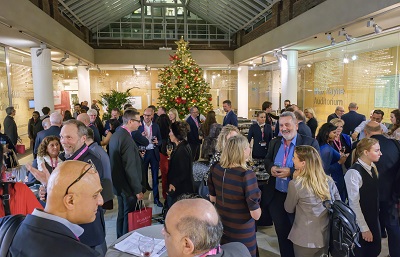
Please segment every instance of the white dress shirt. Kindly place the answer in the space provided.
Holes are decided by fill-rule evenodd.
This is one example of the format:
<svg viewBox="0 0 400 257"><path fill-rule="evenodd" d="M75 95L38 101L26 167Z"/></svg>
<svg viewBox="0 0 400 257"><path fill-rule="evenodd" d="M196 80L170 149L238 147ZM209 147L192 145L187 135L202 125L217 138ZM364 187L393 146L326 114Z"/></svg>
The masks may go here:
<svg viewBox="0 0 400 257"><path fill-rule="evenodd" d="M370 230L366 222L360 206L360 195L359 190L363 184L362 178L360 174L357 170L353 169L349 169L346 173L344 177L346 185L348 195L349 203L350 208L355 212L358 225L362 233ZM373 167L377 173L377 170L375 164L371 162L371 166L367 164L360 159L356 160L368 173L372 178L371 168Z"/></svg>

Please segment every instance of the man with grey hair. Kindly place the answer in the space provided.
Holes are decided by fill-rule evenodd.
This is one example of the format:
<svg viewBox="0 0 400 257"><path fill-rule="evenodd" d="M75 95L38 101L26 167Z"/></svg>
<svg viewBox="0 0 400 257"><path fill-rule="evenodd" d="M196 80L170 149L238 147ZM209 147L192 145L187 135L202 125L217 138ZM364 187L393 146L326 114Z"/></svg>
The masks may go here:
<svg viewBox="0 0 400 257"><path fill-rule="evenodd" d="M333 119L336 118L341 119L341 118L345 111L343 106L337 106L334 113L330 114L327 118L327 122L329 122Z"/></svg>
<svg viewBox="0 0 400 257"><path fill-rule="evenodd" d="M44 130L46 130L50 128L51 127L50 118L45 118L42 122L42 126Z"/></svg>
<svg viewBox="0 0 400 257"><path fill-rule="evenodd" d="M357 103L351 102L348 107L349 111L348 113L344 114L341 118L344 122L343 131L341 132L348 135L352 135L352 132L354 132L355 128L364 121L366 120L366 119L365 115L364 115L357 113L358 108Z"/></svg>
<svg viewBox="0 0 400 257"><path fill-rule="evenodd" d="M60 135L61 128L63 118L61 114L57 112L53 112L50 116L49 120L50 122L50 126L49 128L42 131L38 132L35 142L34 150L34 154L37 154L37 150L40 144L45 137L50 135L59 137Z"/></svg>
<svg viewBox="0 0 400 257"><path fill-rule="evenodd" d="M307 126L305 117L304 113L300 110L295 110L294 113L298 123L298 128L297 132L305 136L312 137L311 129Z"/></svg>
<svg viewBox="0 0 400 257"><path fill-rule="evenodd" d="M192 155L192 160L196 162L199 158L200 154L200 146L202 142L202 141L199 137L199 131L201 124L199 117L199 112L198 107L194 106L190 108L190 115L186 120L190 127L190 131L187 135L187 140L191 149Z"/></svg>
<svg viewBox="0 0 400 257"><path fill-rule="evenodd" d="M271 140L265 160L265 167L271 176L267 185L265 185L262 195L263 202L261 208L268 208L275 226L276 233L278 238L280 253L282 257L294 257L293 244L288 238L289 233L291 229L292 224L288 215L284 208L284 203L286 199L289 181L292 179L295 168L293 163L294 149L297 145L308 145L312 146L319 151L319 146L317 141L313 138L301 135L297 133L298 126L295 114L291 112L285 111L279 116L279 128L281 135Z"/></svg>
<svg viewBox="0 0 400 257"><path fill-rule="evenodd" d="M166 248L169 256L180 257L209 256L228 257L232 256L249 257L251 256L247 248L242 243L236 242L225 244L221 246L219 243L223 233L223 227L219 216L214 206L208 201L198 198L196 199L186 199L177 201L169 210L166 216L163 232Z"/></svg>
<svg viewBox="0 0 400 257"><path fill-rule="evenodd" d="M91 121L90 116L86 113L82 113L77 116L77 120L81 121L83 123L89 128L93 130L94 136L94 141L98 143L100 146L101 141L101 137L99 131L96 127Z"/></svg>
<svg viewBox="0 0 400 257"><path fill-rule="evenodd" d="M104 133L104 126L99 116L99 112L97 110L93 109L89 109L87 113L88 114L90 119L90 123L94 125L98 130L100 134L100 138L101 140L101 135L105 134Z"/></svg>
<svg viewBox="0 0 400 257"><path fill-rule="evenodd" d="M14 116L16 115L16 111L14 107L12 106L6 108L6 113L7 115L4 120L4 134L6 134L10 139L15 146L19 138L17 128L16 121L15 123Z"/></svg>

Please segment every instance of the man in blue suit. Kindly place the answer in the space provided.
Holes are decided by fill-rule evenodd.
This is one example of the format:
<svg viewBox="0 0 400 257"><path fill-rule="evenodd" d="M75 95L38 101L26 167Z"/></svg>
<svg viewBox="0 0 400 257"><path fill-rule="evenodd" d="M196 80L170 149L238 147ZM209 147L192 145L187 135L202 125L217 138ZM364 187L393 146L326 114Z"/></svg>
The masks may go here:
<svg viewBox="0 0 400 257"><path fill-rule="evenodd" d="M52 173L48 182L47 187L48 192L46 206L44 210L35 209L32 214L27 216L20 226L9 248L10 256L50 256L67 257L71 256L94 257L99 255L95 250L82 243L79 238L83 234L84 229L76 224L92 223L96 218L96 211L103 203L103 199L100 193L102 189L99 176L93 164L75 160L61 163ZM8 216L0 220L0 226L6 222L12 216Z"/></svg>
<svg viewBox="0 0 400 257"><path fill-rule="evenodd" d="M224 116L223 125L224 126L228 124L229 124L233 125L237 127L238 125L238 121L237 116L233 111L231 106L231 102L230 100L226 100L224 101L223 102L223 108L226 113L227 113L225 117Z"/></svg>
<svg viewBox="0 0 400 257"><path fill-rule="evenodd" d="M50 136L55 136L60 137L61 127L63 119L62 115L57 112L55 112L50 115L50 128L47 129L42 131L38 132L36 139L35 138L34 152L35 156L37 154L37 150L40 144L45 137Z"/></svg>
<svg viewBox="0 0 400 257"><path fill-rule="evenodd" d="M143 116L144 117L142 125L138 129L144 137L146 137L149 143L146 147L146 150L142 167L142 183L144 187L148 185L148 168L150 163L151 168L152 180L152 188L153 192L154 202L159 208L163 206L159 199L158 180L159 164L160 158L159 147L158 142L161 142L161 136L160 129L158 124L152 122L154 115L154 110L149 107L145 109Z"/></svg>
<svg viewBox="0 0 400 257"><path fill-rule="evenodd" d="M357 126L361 123L366 120L366 119L365 115L360 114L356 112L358 109L358 107L356 103L353 102L348 105L349 112L341 116L341 118L344 122L343 130L342 133L344 134L351 135L354 131Z"/></svg>
<svg viewBox="0 0 400 257"><path fill-rule="evenodd" d="M186 120L190 127L190 131L187 135L187 140L191 149L192 156L192 160L196 162L199 158L200 154L200 146L202 142L202 141L199 137L199 129L201 125L201 123L199 117L199 112L198 107L194 106L190 108L190 115Z"/></svg>

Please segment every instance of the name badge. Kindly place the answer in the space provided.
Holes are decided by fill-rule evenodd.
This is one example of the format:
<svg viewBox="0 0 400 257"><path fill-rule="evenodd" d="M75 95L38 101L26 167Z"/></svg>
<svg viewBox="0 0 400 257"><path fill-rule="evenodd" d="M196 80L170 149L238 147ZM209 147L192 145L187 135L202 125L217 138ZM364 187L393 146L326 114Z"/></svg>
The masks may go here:
<svg viewBox="0 0 400 257"><path fill-rule="evenodd" d="M264 141L260 141L259 144L264 147L268 144Z"/></svg>

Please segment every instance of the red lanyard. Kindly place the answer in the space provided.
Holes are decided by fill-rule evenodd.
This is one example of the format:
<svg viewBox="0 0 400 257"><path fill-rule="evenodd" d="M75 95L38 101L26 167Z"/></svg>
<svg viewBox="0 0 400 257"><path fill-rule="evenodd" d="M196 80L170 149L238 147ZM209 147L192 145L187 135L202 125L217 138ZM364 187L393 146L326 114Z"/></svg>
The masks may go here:
<svg viewBox="0 0 400 257"><path fill-rule="evenodd" d="M211 256L214 255L218 254L220 251L220 246L219 246L215 248L210 250L210 251L207 252L199 256L200 257L205 257L211 255Z"/></svg>
<svg viewBox="0 0 400 257"><path fill-rule="evenodd" d="M339 136L339 145L336 140L333 141L339 152L340 150L341 152L342 146L342 144Z"/></svg>
<svg viewBox="0 0 400 257"><path fill-rule="evenodd" d="M283 163L283 167L287 167L286 166L287 159L290 151L290 145L288 146L287 147L286 143L284 143L284 156Z"/></svg>
<svg viewBox="0 0 400 257"><path fill-rule="evenodd" d="M87 144L85 147L78 155L73 158L73 160L77 160L78 159L87 151L88 147Z"/></svg>
<svg viewBox="0 0 400 257"><path fill-rule="evenodd" d="M54 158L50 157L51 165L53 169L57 167L58 163L58 159L57 157L55 163L53 163L53 159Z"/></svg>

